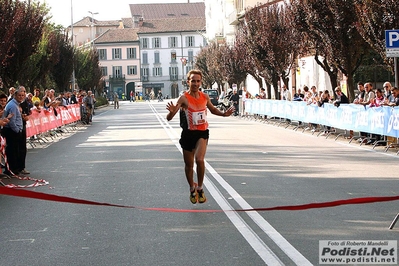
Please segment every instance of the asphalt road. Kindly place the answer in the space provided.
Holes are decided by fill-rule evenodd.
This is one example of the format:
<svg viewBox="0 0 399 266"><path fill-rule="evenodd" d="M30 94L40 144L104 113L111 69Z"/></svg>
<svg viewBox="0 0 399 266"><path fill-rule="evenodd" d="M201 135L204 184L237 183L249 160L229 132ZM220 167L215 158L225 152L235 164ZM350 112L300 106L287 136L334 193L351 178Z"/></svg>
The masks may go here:
<svg viewBox="0 0 399 266"><path fill-rule="evenodd" d="M183 163L178 141L180 133L178 117L168 123L166 119L166 102L138 103L120 102L120 109L115 110L109 107L98 110L91 126L81 127L73 134L65 134L49 145L28 150L27 167L32 177L45 179L50 185L28 189L36 191L94 201L149 208L172 208L186 210L222 210L256 208L313 203L372 196L398 196L399 157L393 152L384 153L379 146L375 150L341 139L337 141L282 127L235 117L217 117L209 114L210 128L205 189L208 200L205 204L191 204L183 170ZM295 211L223 212L170 212L61 203L5 196L0 196L0 265L212 265L319 265L319 240L398 240L399 224L392 230L387 229L399 210L397 201ZM30 182L12 179L8 181L26 185Z"/></svg>

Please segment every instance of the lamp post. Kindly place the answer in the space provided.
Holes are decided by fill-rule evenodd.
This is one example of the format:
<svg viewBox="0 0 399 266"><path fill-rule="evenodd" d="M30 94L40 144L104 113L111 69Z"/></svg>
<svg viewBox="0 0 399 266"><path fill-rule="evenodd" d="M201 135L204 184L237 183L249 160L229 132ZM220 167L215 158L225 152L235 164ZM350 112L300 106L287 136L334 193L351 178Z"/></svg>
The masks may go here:
<svg viewBox="0 0 399 266"><path fill-rule="evenodd" d="M71 0L71 35L72 47L74 47L74 40L73 23L73 1ZM75 76L74 59L74 53L73 56L73 61L72 59L73 69L72 76L71 91L74 92L75 88Z"/></svg>
<svg viewBox="0 0 399 266"><path fill-rule="evenodd" d="M91 39L91 41L92 43L94 38L93 34L94 20L94 15L100 14L97 12L88 11L91 15L91 20L90 31L91 37L90 35Z"/></svg>

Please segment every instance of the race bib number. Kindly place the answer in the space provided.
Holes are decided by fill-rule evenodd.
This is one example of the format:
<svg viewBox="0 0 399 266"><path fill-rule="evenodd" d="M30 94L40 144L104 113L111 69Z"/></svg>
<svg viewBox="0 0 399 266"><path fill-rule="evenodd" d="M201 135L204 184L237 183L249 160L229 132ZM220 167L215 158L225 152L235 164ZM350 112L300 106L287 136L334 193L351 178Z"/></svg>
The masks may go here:
<svg viewBox="0 0 399 266"><path fill-rule="evenodd" d="M192 113L193 123L194 125L198 125L205 124L206 122L206 112L204 111L200 111L198 112L194 112Z"/></svg>

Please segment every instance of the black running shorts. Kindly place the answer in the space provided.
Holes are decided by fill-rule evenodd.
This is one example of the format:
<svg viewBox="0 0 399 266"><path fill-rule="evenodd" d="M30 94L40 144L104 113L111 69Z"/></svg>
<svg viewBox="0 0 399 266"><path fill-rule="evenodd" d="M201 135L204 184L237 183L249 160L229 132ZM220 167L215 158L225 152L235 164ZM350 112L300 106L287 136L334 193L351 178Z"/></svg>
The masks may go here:
<svg viewBox="0 0 399 266"><path fill-rule="evenodd" d="M183 130L181 134L181 138L179 142L183 150L191 151L195 148L198 141L201 138L208 140L209 138L209 131L208 129L204 131L200 130Z"/></svg>

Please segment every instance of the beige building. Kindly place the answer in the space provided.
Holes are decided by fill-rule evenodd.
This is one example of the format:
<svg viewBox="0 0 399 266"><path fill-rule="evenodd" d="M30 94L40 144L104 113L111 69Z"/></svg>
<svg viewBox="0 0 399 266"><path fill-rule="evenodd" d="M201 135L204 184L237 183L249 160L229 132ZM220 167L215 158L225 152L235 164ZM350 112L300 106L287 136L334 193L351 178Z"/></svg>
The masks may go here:
<svg viewBox="0 0 399 266"><path fill-rule="evenodd" d="M140 48L138 36L138 29L132 28L116 28L112 29L109 29L100 36L94 40L94 46L97 50L99 55L99 61L103 77L105 87L108 96L113 95L112 93L116 92L121 100L123 95L128 99L131 91L135 94L137 92L141 92L140 71Z"/></svg>

